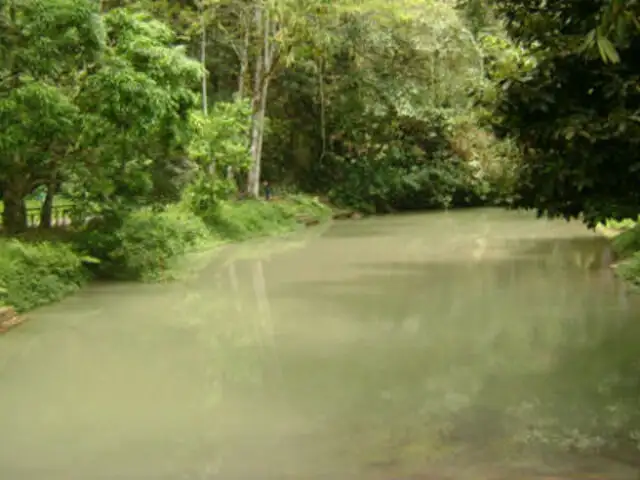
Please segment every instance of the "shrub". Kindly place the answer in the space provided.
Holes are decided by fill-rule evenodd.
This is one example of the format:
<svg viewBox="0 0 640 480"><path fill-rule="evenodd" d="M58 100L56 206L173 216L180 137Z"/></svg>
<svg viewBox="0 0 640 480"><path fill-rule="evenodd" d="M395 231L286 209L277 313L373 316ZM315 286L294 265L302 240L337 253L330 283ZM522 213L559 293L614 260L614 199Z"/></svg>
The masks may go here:
<svg viewBox="0 0 640 480"><path fill-rule="evenodd" d="M630 226L630 223L624 222L619 222L620 225L627 229L612 238L612 248L617 257L622 260L618 265L615 272L623 279L636 286L640 286L640 225Z"/></svg>
<svg viewBox="0 0 640 480"><path fill-rule="evenodd" d="M454 116L450 121L451 126L449 136L450 147L455 154L463 160L461 166L466 165L468 172L463 181L463 190L476 197L478 204L509 204L513 200L517 171L520 155L520 147L510 138L498 139L488 126L481 111Z"/></svg>
<svg viewBox="0 0 640 480"><path fill-rule="evenodd" d="M331 214L330 209L316 200L301 196L292 196L279 201L263 202L256 199L236 202L218 202L215 209L209 209L203 219L190 210L194 206L188 202L157 212L151 209L143 209L122 217L106 217L93 221L76 238L77 250L100 260L94 267L95 273L102 278L129 280L155 280L164 277L171 269L177 259L195 247L212 240L236 241L254 237L291 231L297 227L299 218L321 219Z"/></svg>
<svg viewBox="0 0 640 480"><path fill-rule="evenodd" d="M627 218L622 220L617 220L611 219L606 222L605 225L607 228L620 231L625 231L631 229L637 225L639 219L634 220L630 218Z"/></svg>
<svg viewBox="0 0 640 480"><path fill-rule="evenodd" d="M75 291L87 281L87 272L83 265L82 258L74 252L69 244L57 242L24 243L17 240L0 241L0 297L3 303L9 304L15 307L17 311L22 312L56 301Z"/></svg>
<svg viewBox="0 0 640 480"><path fill-rule="evenodd" d="M294 195L275 201L248 200L236 202L224 202L220 204L215 214L208 219L208 225L216 237L225 240L241 240L261 236L286 232L296 229L302 219L319 221L330 216L331 210L316 199L300 195Z"/></svg>
<svg viewBox="0 0 640 480"><path fill-rule="evenodd" d="M79 249L100 260L100 264L96 266L96 272L100 277L107 278L133 280L152 280L160 278L170 270L175 260L207 239L208 231L202 220L188 211L177 207L171 207L163 211L156 212L151 209L143 209L130 214L123 218L108 218L93 222L78 238L77 244Z"/></svg>
<svg viewBox="0 0 640 480"><path fill-rule="evenodd" d="M624 261L618 265L616 270L618 275L623 279L636 286L640 286L640 252L636 252Z"/></svg>
<svg viewBox="0 0 640 480"><path fill-rule="evenodd" d="M635 226L624 231L612 239L612 249L619 258L626 258L640 251L640 226Z"/></svg>
<svg viewBox="0 0 640 480"><path fill-rule="evenodd" d="M0 242L0 302L12 305L21 312L55 301L77 290L89 277L89 269L102 278L130 280L155 280L163 277L169 272L175 261L190 250L213 238L220 240L239 240L294 230L303 220L318 221L331 216L331 209L316 199L300 195L292 195L280 200L267 202L256 200L220 203L208 225L184 206L172 206L158 212L151 209L143 209L124 216L109 216L92 220L84 230L72 236L71 241L38 241L33 243L14 240Z"/></svg>

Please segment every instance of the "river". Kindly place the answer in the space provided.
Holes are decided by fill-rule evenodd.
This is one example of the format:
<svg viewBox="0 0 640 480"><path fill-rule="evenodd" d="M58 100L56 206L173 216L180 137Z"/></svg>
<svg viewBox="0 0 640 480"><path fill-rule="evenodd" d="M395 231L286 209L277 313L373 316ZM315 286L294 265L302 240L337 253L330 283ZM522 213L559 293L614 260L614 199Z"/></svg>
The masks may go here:
<svg viewBox="0 0 640 480"><path fill-rule="evenodd" d="M638 300L611 276L606 241L576 223L540 220L527 213L484 209L373 218L342 222L282 238L248 242L191 258L188 275L176 282L156 285L122 284L95 285L61 303L32 313L28 322L0 338L0 479L18 480L375 479L488 480L565 479L636 479L639 469L610 455L586 456L566 452L605 446L638 417L633 408L640 387L632 373L639 357Z"/></svg>

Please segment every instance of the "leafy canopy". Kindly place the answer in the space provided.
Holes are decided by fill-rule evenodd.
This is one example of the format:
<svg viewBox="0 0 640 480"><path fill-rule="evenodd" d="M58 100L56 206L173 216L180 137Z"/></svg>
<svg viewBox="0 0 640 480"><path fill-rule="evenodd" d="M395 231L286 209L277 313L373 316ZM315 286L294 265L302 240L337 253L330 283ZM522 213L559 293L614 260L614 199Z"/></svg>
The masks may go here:
<svg viewBox="0 0 640 480"><path fill-rule="evenodd" d="M583 219L590 227L609 218L636 218L640 212L640 193L637 188L640 177L640 93L637 87L640 79L640 34L633 28L618 46L619 62L607 65L598 55L586 54L577 47L592 30L598 27L603 10L602 2L595 0L576 2L538 2L531 0L499 0L502 10L507 15L511 32L532 50L538 62L524 78L505 83L505 96L500 108L500 129L516 136L523 149L524 163L520 171L518 206L537 209L539 214Z"/></svg>

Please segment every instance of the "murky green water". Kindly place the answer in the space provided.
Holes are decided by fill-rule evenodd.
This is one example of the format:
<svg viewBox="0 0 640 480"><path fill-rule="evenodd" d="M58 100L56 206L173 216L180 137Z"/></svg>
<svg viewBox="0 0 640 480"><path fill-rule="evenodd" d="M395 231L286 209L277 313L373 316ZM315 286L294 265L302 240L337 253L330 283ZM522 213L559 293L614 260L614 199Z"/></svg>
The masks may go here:
<svg viewBox="0 0 640 480"><path fill-rule="evenodd" d="M584 448L629 430L640 411L638 370L640 328L637 299L625 293L607 268L606 243L577 224L537 220L530 215L496 210L471 210L458 212L402 216L338 223L328 229L310 230L298 236L238 245L193 261L198 271L183 281L165 285L97 285L60 304L31 314L32 321L0 338L0 480L355 479L487 479L572 478L632 479L638 470L611 459L560 454L560 444Z"/></svg>

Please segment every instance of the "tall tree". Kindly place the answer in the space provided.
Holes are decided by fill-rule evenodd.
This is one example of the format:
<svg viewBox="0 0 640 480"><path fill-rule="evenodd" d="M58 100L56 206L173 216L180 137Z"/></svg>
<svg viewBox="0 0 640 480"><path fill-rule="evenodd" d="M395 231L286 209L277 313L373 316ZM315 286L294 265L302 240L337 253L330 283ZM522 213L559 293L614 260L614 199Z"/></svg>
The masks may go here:
<svg viewBox="0 0 640 480"><path fill-rule="evenodd" d="M23 0L8 0L0 6L0 127L2 131L0 138L0 182L3 192L3 227L9 231L20 231L26 228L25 197L39 184L53 186L63 161L76 147L74 139L79 127L79 111L74 102L78 92L78 85L98 60L103 48L103 32L96 3L90 0L45 0L34 2Z"/></svg>
<svg viewBox="0 0 640 480"><path fill-rule="evenodd" d="M618 63L606 65L599 56L578 48L594 29L599 29L604 6L601 1L591 0L578 3L548 2L541 4L532 0L499 0L499 4L508 21L511 33L531 50L537 59L535 67L522 79L505 84L505 97L500 109L502 131L514 135L522 146L524 162L520 171L518 206L537 209L538 214L582 219L591 226L608 218L637 217L640 212L640 192L637 187L640 177L640 94L637 88L640 77L640 33L635 29L629 31L624 42L618 43Z"/></svg>

